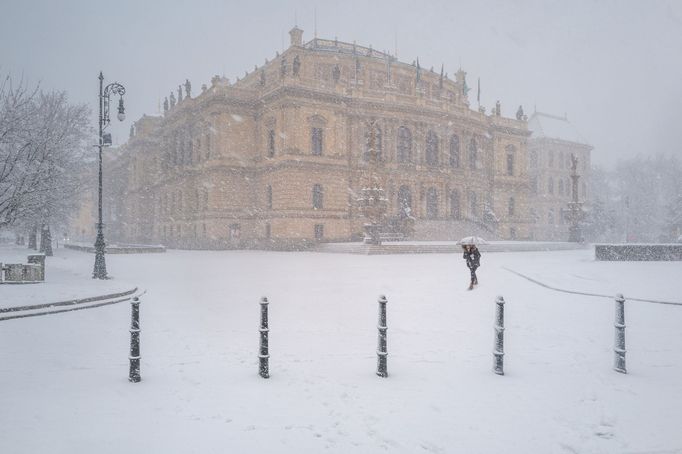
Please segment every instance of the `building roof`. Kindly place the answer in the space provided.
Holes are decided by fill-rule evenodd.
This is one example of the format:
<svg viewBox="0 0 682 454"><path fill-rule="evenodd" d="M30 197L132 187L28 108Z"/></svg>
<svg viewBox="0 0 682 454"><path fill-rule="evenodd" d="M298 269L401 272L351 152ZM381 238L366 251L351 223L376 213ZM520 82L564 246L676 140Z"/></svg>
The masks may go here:
<svg viewBox="0 0 682 454"><path fill-rule="evenodd" d="M533 138L545 138L556 139L583 144L588 144L587 140L580 134L573 124L570 123L566 117L560 117L548 114L538 112L534 112L528 120L528 127L533 133Z"/></svg>

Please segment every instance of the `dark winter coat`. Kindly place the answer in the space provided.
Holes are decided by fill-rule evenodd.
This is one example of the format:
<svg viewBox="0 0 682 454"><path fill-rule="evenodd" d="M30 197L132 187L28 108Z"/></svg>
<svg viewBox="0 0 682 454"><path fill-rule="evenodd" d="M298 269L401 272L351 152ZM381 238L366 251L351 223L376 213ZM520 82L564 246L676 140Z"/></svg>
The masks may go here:
<svg viewBox="0 0 682 454"><path fill-rule="evenodd" d="M475 248L469 251L464 251L463 258L466 259L467 265L470 268L478 268L480 265L480 259L481 255L477 248Z"/></svg>

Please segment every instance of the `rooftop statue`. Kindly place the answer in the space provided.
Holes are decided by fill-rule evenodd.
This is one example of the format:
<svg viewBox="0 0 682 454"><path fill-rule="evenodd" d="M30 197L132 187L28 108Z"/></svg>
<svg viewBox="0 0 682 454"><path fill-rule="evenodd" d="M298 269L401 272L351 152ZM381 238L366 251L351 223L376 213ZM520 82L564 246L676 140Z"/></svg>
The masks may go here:
<svg viewBox="0 0 682 454"><path fill-rule="evenodd" d="M189 80L187 78L184 84L186 96L187 98L191 98L191 84Z"/></svg>

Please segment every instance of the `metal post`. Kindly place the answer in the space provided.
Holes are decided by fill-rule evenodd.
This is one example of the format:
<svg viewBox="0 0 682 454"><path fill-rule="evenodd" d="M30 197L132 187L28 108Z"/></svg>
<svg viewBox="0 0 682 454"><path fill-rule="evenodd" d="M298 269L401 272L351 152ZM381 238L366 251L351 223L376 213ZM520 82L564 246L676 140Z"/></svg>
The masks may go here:
<svg viewBox="0 0 682 454"><path fill-rule="evenodd" d="M494 372L499 375L504 375L503 367L504 349L504 306L505 302L502 296L498 296L496 299L496 319L494 328L495 330L495 341L493 354L494 356Z"/></svg>
<svg viewBox="0 0 682 454"><path fill-rule="evenodd" d="M104 78L102 72L100 72L99 79L99 140L98 147L99 153L98 165L99 163L98 193L98 222L96 225L97 231L96 240L94 245L95 249L95 261L93 273L93 278L100 279L107 279L107 273L105 259L105 242L103 232L102 199L103 185L102 162L103 133L104 119L104 107L105 97L103 91L103 82Z"/></svg>
<svg viewBox="0 0 682 454"><path fill-rule="evenodd" d="M381 377L388 377L387 368L387 323L386 308L387 300L385 296L381 295L378 300L379 305L378 326L378 337L377 360L377 370L376 374Z"/></svg>
<svg viewBox="0 0 682 454"><path fill-rule="evenodd" d="M269 332L268 321L268 301L267 297L262 297L260 301L261 308L260 333L259 367L259 375L263 378L269 378L269 351L268 336Z"/></svg>
<svg viewBox="0 0 682 454"><path fill-rule="evenodd" d="M615 300L616 303L615 308L615 334L614 357L614 370L618 372L626 374L626 363L625 356L626 352L625 345L625 331L624 306L625 300L622 294L617 294Z"/></svg>
<svg viewBox="0 0 682 454"><path fill-rule="evenodd" d="M130 359L129 382L141 382L140 369L140 334L139 311L139 306L140 304L139 297L134 297L131 302L131 326L130 331L131 337L129 361Z"/></svg>

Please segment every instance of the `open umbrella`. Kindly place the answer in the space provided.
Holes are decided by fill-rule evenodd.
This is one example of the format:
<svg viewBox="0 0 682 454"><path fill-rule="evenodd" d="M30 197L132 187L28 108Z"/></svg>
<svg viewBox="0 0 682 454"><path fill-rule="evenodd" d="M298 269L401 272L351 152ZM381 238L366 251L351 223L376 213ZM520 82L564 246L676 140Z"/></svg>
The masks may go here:
<svg viewBox="0 0 682 454"><path fill-rule="evenodd" d="M475 236L469 236L461 239L455 244L460 245L483 245L488 244L488 242L482 238Z"/></svg>

